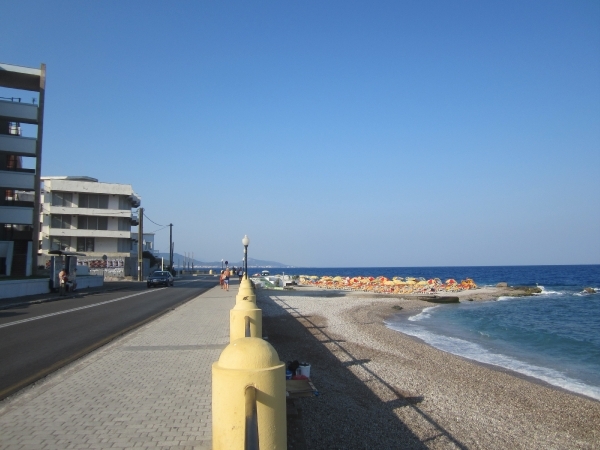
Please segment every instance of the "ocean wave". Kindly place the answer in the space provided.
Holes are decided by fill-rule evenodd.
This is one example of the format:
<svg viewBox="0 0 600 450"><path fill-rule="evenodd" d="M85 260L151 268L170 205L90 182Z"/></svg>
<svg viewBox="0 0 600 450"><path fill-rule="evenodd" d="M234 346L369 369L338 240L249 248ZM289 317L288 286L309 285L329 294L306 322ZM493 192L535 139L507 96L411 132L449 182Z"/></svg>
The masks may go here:
<svg viewBox="0 0 600 450"><path fill-rule="evenodd" d="M565 293L565 292L549 290L546 290L544 286L540 285L538 285L536 286L542 290L543 291L539 294L536 295L564 295Z"/></svg>
<svg viewBox="0 0 600 450"><path fill-rule="evenodd" d="M530 364L502 354L491 352L479 345L462 339L435 334L419 326L412 325L404 326L395 322L394 324L387 324L388 327L397 331L420 338L428 344L440 350L483 363L493 365L511 370L543 381L566 390L600 400L600 387L588 385L579 380L568 377L556 370Z"/></svg>
<svg viewBox="0 0 600 450"><path fill-rule="evenodd" d="M431 316L429 312L434 309L438 307L439 306L431 306L433 307L428 307L423 309L420 313L414 316L411 316L407 319L412 322L415 321L420 321L424 319L430 318Z"/></svg>

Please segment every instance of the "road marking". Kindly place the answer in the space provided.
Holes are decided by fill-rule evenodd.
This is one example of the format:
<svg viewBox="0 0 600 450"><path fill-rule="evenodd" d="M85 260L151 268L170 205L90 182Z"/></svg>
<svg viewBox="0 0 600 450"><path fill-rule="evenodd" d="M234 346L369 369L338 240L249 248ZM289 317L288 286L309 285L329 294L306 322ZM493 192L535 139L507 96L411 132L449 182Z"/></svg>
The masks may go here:
<svg viewBox="0 0 600 450"><path fill-rule="evenodd" d="M166 287L145 291L114 299L89 305L62 311L39 316L12 322L0 325L0 329L11 326L33 321L54 316L68 313L82 310L111 303L150 293L153 292L157 292L161 290L166 289ZM191 281L177 283L180 284L187 284L203 280L193 280Z"/></svg>

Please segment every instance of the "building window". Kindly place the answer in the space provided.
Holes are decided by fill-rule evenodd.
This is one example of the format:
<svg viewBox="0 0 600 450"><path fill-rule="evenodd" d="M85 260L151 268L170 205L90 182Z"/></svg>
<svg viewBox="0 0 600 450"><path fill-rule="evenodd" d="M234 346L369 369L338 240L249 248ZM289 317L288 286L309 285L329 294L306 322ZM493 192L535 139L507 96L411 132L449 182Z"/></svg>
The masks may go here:
<svg viewBox="0 0 600 450"><path fill-rule="evenodd" d="M71 227L72 219L72 215L60 215L52 214L51 217L51 228L68 229L72 228Z"/></svg>
<svg viewBox="0 0 600 450"><path fill-rule="evenodd" d="M99 230L108 230L108 217L88 216L78 216L78 220L77 227L78 229Z"/></svg>
<svg viewBox="0 0 600 450"><path fill-rule="evenodd" d="M118 230L121 231L130 231L131 229L131 220L128 218L118 218Z"/></svg>
<svg viewBox="0 0 600 450"><path fill-rule="evenodd" d="M119 210L131 210L131 203L128 197L124 196L119 196Z"/></svg>
<svg viewBox="0 0 600 450"><path fill-rule="evenodd" d="M66 192L52 192L52 206L71 207L73 206L73 194Z"/></svg>
<svg viewBox="0 0 600 450"><path fill-rule="evenodd" d="M51 244L51 249L54 250L70 250L71 238L67 236L55 237L50 236L50 240Z"/></svg>
<svg viewBox="0 0 600 450"><path fill-rule="evenodd" d="M79 202L78 206L81 208L89 208L104 209L108 209L108 195L96 194L79 194Z"/></svg>
<svg viewBox="0 0 600 450"><path fill-rule="evenodd" d="M129 239L119 238L117 242L117 251L120 252L130 252L131 248L131 240Z"/></svg>
<svg viewBox="0 0 600 450"><path fill-rule="evenodd" d="M95 241L94 238L86 237L78 237L77 240L77 251L80 252L94 252L95 245Z"/></svg>

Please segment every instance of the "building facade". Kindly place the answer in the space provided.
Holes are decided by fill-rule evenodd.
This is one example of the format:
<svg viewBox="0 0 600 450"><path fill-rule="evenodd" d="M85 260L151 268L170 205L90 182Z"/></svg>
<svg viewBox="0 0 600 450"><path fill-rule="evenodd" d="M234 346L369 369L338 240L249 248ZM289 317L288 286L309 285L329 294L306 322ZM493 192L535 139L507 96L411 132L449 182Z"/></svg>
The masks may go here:
<svg viewBox="0 0 600 450"><path fill-rule="evenodd" d="M51 250L64 250L85 253L87 260L114 261L130 257L132 248L132 236L131 227L139 224L138 216L131 210L140 206L142 200L133 190L131 185L99 182L96 178L67 176L65 177L42 177L43 185L40 242L40 264L44 264L49 258L47 253Z"/></svg>
<svg viewBox="0 0 600 450"><path fill-rule="evenodd" d="M0 87L8 88L0 94L0 275L27 276L35 274L37 261L37 238L39 231L38 213L41 200L40 183L46 70L45 63L39 69L0 63ZM22 136L21 124L34 125L33 136L27 137ZM37 97L30 97L32 91Z"/></svg>

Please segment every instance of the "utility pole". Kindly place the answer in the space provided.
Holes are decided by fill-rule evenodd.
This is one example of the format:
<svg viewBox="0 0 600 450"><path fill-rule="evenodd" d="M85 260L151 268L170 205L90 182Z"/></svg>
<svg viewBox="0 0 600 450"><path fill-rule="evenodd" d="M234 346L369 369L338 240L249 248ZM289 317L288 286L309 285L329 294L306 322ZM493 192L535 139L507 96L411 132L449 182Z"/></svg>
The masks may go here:
<svg viewBox="0 0 600 450"><path fill-rule="evenodd" d="M173 223L169 224L170 230L170 258L169 256L170 264L170 268L172 271L174 267L173 258L173 244L172 231Z"/></svg>
<svg viewBox="0 0 600 450"><path fill-rule="evenodd" d="M137 276L138 281L143 281L143 220L144 208L139 208L139 213L138 211L139 216L138 235L138 278Z"/></svg>

